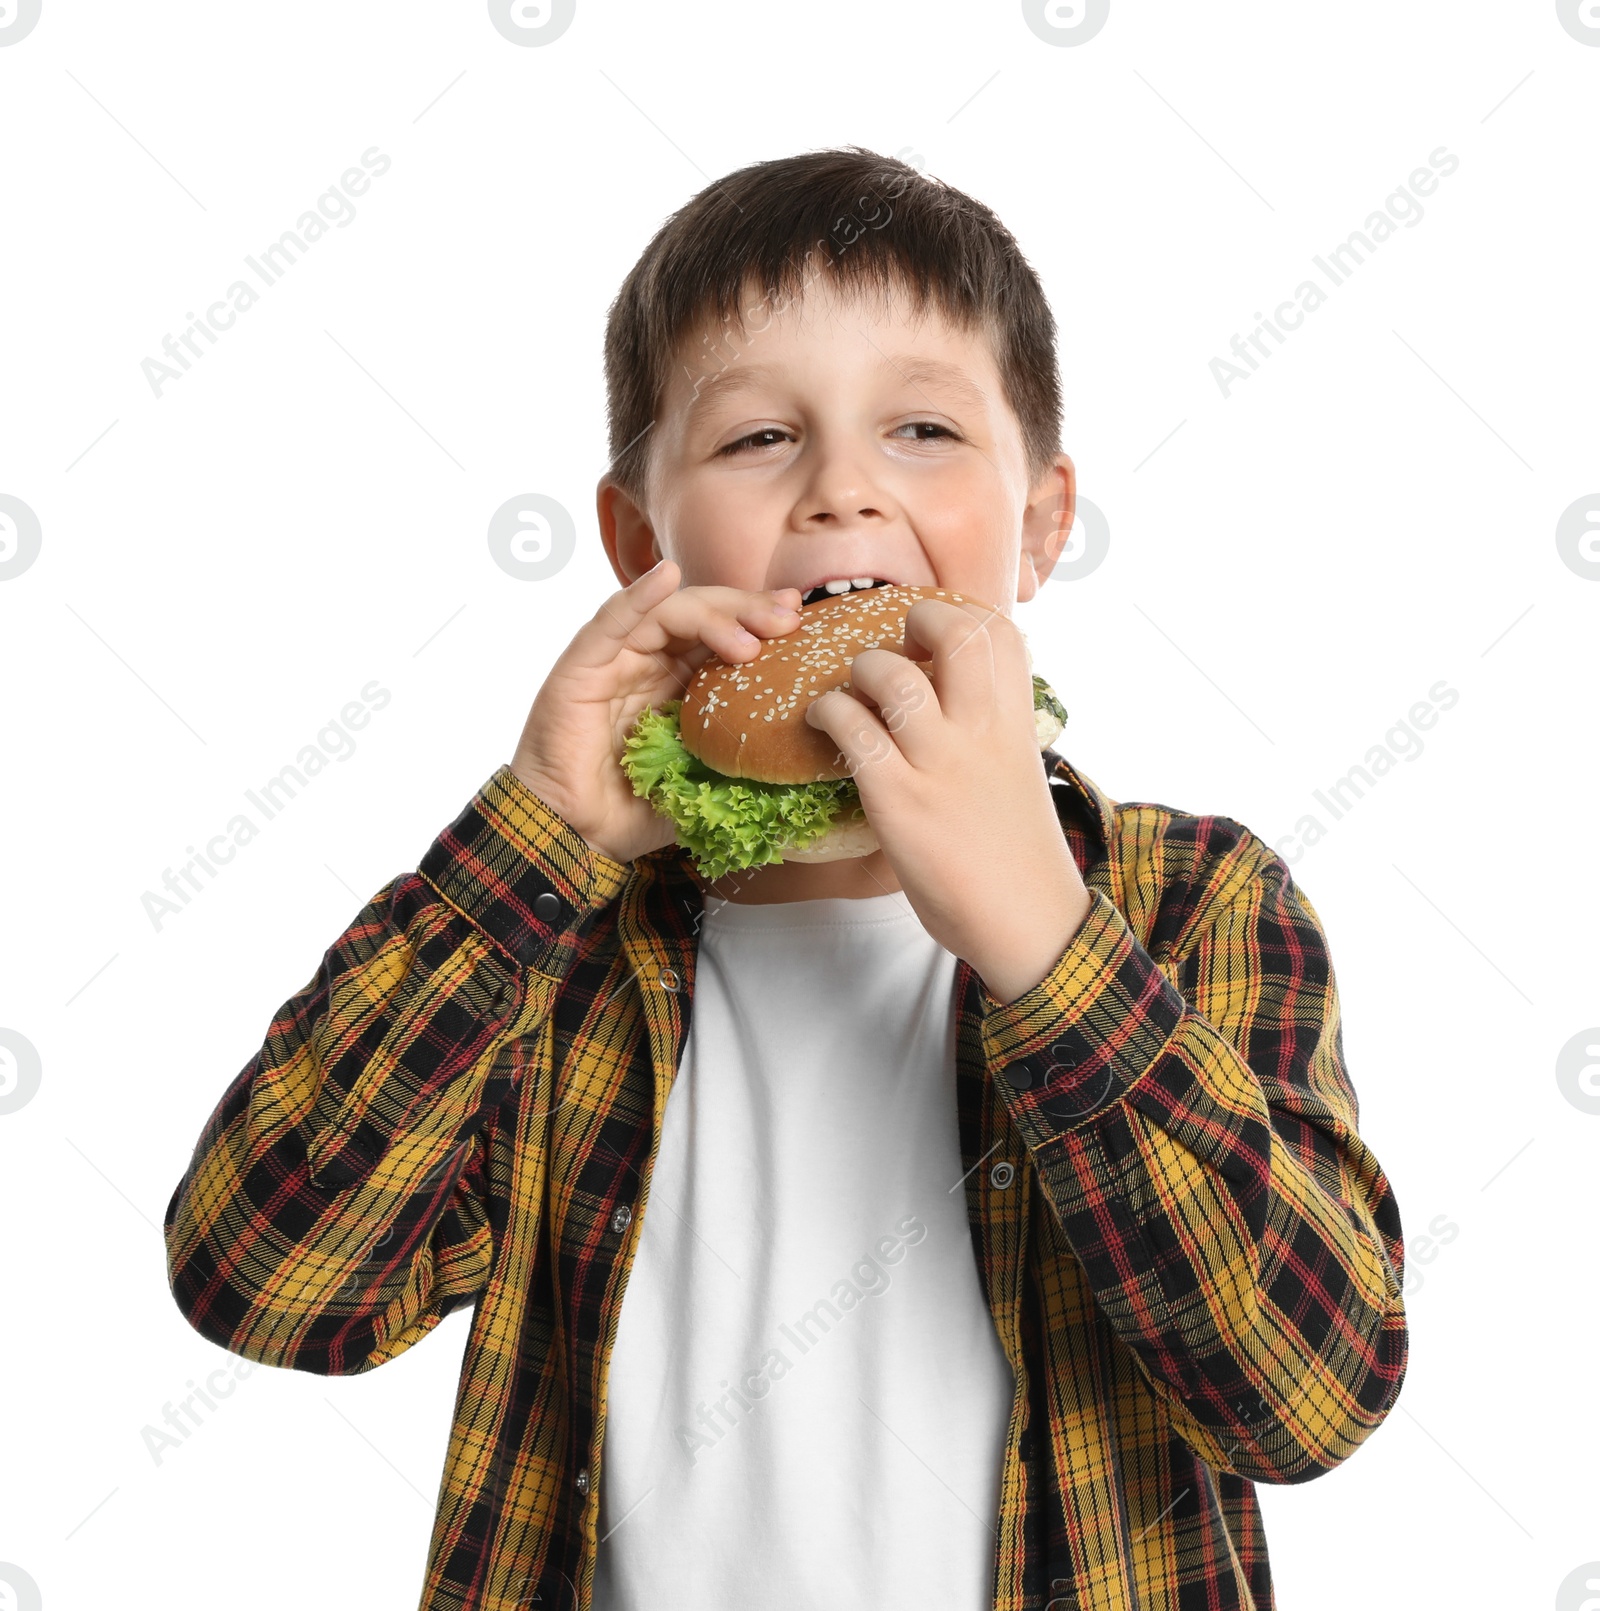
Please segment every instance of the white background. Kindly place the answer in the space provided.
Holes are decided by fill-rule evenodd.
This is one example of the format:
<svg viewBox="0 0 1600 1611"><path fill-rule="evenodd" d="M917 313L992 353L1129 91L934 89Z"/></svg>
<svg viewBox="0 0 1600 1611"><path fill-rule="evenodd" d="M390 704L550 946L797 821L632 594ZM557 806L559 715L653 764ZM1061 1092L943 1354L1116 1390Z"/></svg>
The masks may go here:
<svg viewBox="0 0 1600 1611"><path fill-rule="evenodd" d="M6 847L0 1022L39 1051L38 1095L0 1119L0 1213L5 1229L0 1556L36 1579L47 1611L140 1603L185 1608L416 1604L468 1315L374 1375L341 1381L260 1368L158 1464L142 1432L228 1356L187 1328L165 1286L160 1219L208 1111L365 898L408 867L510 751L545 669L614 582L595 533L593 486L606 460L600 351L605 307L658 223L705 184L746 163L841 143L902 155L995 208L1039 271L1061 326L1067 448L1111 535L1102 565L1048 586L1018 619L1071 716L1059 747L1115 798L1233 816L1284 850L1330 933L1364 1135L1394 1182L1412 1252L1410 1377L1396 1410L1346 1465L1308 1485L1262 1492L1280 1608L1552 1606L1572 1569L1598 1557L1592 1188L1600 1121L1561 1095L1558 1052L1600 1018L1594 939L1596 539L1568 566L1555 542L1561 512L1600 490L1596 396L1600 52L1564 31L1554 6L1122 2L1095 39L1064 49L1038 39L1015 4L676 6L584 0L561 39L519 49L478 5L45 5L37 28L0 54L0 488L38 515L41 555L0 589ZM375 678L393 697L337 762L159 930L140 902ZM140 367L376 144L392 169L159 399ZM1251 378L1225 398L1208 367L1443 146L1460 166ZM578 521L577 557L550 581L517 581L492 563L485 532L494 509L528 491L558 499ZM1460 699L1337 821L1313 796L1366 759L1442 678ZM1311 810L1330 830L1312 847L1288 838Z"/></svg>

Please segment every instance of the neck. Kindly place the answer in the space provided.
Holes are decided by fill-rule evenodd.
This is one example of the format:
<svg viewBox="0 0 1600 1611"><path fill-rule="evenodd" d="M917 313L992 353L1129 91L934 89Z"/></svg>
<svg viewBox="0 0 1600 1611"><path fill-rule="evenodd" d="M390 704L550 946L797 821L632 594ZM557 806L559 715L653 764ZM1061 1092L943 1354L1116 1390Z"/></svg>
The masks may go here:
<svg viewBox="0 0 1600 1611"><path fill-rule="evenodd" d="M762 904L830 898L863 899L900 890L901 886L881 848L868 855L819 863L792 862L767 865L724 876L706 884L708 897L748 904Z"/></svg>

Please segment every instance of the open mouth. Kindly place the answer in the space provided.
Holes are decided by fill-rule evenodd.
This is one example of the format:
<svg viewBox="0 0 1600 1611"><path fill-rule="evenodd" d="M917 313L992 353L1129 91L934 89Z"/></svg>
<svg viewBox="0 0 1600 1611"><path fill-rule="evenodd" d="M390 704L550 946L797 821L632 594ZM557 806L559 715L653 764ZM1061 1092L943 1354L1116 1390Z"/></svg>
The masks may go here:
<svg viewBox="0 0 1600 1611"><path fill-rule="evenodd" d="M840 596L848 592L869 590L878 587L895 585L889 581L867 577L840 578L812 587L802 594L802 606L833 596Z"/></svg>

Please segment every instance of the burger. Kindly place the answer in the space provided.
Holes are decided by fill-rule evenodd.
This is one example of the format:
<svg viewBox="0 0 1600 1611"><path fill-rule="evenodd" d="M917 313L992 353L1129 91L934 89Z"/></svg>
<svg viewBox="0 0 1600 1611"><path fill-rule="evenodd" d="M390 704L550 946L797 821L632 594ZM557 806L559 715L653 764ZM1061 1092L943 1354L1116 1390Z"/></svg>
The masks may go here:
<svg viewBox="0 0 1600 1611"><path fill-rule="evenodd" d="M811 700L832 689L850 688L850 667L857 652L876 647L904 655L904 617L920 598L979 603L970 595L939 588L862 579L871 585L827 584L804 594L797 629L782 638L763 639L756 659L733 664L713 655L699 668L680 698L642 711L625 740L621 763L634 792L675 824L677 842L689 851L707 880L765 863L825 861L867 855L880 845L865 815L849 763L828 733L804 719ZM1060 734L1068 714L1043 678L1032 675L1036 735L1042 751Z"/></svg>

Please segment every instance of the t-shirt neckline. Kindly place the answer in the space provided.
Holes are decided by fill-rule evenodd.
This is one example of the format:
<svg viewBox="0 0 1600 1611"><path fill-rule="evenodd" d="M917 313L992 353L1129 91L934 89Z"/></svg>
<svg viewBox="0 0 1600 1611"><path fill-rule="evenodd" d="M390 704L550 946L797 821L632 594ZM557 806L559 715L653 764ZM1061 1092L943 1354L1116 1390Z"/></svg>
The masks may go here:
<svg viewBox="0 0 1600 1611"><path fill-rule="evenodd" d="M766 903L746 903L707 896L701 928L734 931L861 926L915 916L915 911L903 889L865 897L835 897Z"/></svg>

